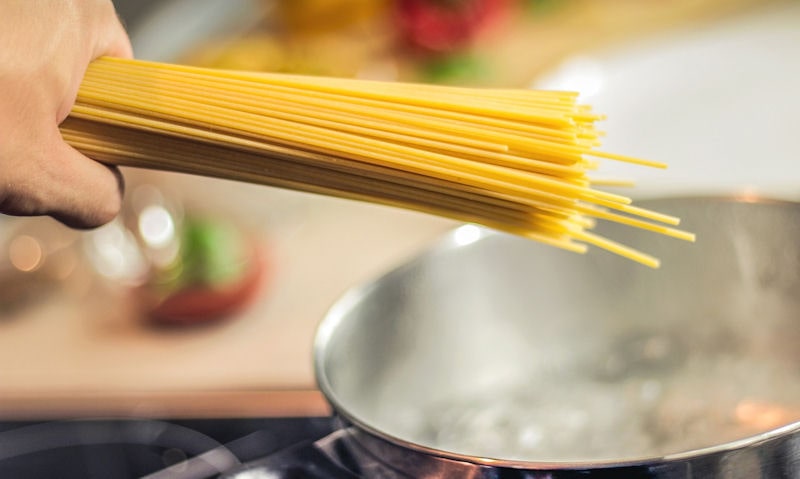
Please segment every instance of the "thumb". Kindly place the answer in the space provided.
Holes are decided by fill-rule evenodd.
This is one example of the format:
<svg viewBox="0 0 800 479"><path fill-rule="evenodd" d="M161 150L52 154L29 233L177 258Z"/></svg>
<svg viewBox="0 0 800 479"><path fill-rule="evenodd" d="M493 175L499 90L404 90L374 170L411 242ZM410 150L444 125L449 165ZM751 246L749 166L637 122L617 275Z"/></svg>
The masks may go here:
<svg viewBox="0 0 800 479"><path fill-rule="evenodd" d="M96 58L103 56L108 56L124 58L133 58L133 48L131 45L131 41L120 20L117 18L106 24L106 28L102 35L102 39L97 44L93 57Z"/></svg>
<svg viewBox="0 0 800 479"><path fill-rule="evenodd" d="M102 27L92 55L92 60L102 56L110 56L124 58L133 58L133 51L130 39L122 23L116 13L112 4L106 13L107 17L102 23Z"/></svg>

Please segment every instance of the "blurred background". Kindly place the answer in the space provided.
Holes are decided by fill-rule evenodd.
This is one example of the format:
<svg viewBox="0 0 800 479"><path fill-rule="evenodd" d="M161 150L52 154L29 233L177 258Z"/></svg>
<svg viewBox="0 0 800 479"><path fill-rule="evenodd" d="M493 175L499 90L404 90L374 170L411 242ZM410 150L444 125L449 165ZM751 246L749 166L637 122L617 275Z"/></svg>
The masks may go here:
<svg viewBox="0 0 800 479"><path fill-rule="evenodd" d="M311 360L314 329L329 307L347 288L363 283L424 249L455 224L447 220L399 210L226 181L126 169L127 189L124 212L116 222L92 232L74 232L48 219L0 218L0 412L4 417L66 417L109 414L163 417L323 415L328 409L315 387ZM800 192L800 172L792 176L799 151L792 137L791 113L798 111L800 9L797 1L779 0L115 0L139 58L211 67L481 86L577 89L598 111L609 114L607 149L673 164L669 173L610 168L609 174L642 178L634 196L692 193L746 192L793 198Z"/></svg>

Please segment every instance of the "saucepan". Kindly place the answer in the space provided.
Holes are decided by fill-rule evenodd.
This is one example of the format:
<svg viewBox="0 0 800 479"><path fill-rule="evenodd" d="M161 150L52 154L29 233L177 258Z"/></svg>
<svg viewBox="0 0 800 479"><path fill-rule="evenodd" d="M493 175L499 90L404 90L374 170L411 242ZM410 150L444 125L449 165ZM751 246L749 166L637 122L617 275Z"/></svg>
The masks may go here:
<svg viewBox="0 0 800 479"><path fill-rule="evenodd" d="M599 225L602 234L661 257L662 269L653 270L601 251L580 255L469 225L456 229L429 251L371 283L350 291L331 309L319 327L315 347L317 383L341 419L350 445L386 465L375 477L450 478L800 478L800 258L800 204L749 198L679 198L650 200L640 204L683 218L682 227L698 234L694 245L619 225Z"/></svg>

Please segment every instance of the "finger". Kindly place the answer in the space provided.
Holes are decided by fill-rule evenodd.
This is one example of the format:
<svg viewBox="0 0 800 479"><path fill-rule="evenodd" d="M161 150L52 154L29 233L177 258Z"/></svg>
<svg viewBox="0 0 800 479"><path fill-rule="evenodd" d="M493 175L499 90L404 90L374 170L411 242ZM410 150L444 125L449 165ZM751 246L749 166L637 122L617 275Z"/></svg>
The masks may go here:
<svg viewBox="0 0 800 479"><path fill-rule="evenodd" d="M47 163L55 167L48 168L47 187L48 194L45 198L44 213L52 216L68 226L75 228L93 228L110 222L120 212L124 183L119 170L105 165L90 159L59 139L52 150L53 157Z"/></svg>

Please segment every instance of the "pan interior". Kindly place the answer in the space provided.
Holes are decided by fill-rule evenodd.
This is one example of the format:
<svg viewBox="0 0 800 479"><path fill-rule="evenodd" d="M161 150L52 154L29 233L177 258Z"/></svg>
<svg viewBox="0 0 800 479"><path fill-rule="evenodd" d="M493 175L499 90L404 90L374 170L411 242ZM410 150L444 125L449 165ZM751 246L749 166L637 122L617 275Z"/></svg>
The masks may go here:
<svg viewBox="0 0 800 479"><path fill-rule="evenodd" d="M800 419L800 206L790 203L688 198L649 202L644 205L684 218L683 227L698 234L698 243L691 244L624 227L603 227L600 233L660 256L663 267L655 271L596 250L583 257L503 234L489 233L476 242L459 245L452 235L439 247L354 294L331 311L318 337L317 368L321 387L342 414L396 439L462 455L521 461L614 461L679 453L750 437Z"/></svg>

